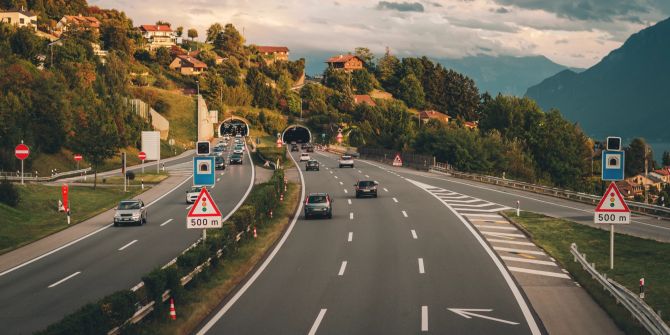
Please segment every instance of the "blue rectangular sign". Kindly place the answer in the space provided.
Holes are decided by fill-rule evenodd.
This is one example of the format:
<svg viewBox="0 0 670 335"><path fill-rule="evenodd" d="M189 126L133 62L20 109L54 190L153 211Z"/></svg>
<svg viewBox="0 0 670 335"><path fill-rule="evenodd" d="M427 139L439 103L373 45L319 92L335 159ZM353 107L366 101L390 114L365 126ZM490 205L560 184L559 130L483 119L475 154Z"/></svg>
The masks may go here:
<svg viewBox="0 0 670 335"><path fill-rule="evenodd" d="M625 156L624 151L608 151L604 150L602 153L602 180L607 181L617 181L624 180Z"/></svg>
<svg viewBox="0 0 670 335"><path fill-rule="evenodd" d="M193 186L208 186L210 187L215 185L216 174L215 165L215 158L211 156L197 156L193 158Z"/></svg>

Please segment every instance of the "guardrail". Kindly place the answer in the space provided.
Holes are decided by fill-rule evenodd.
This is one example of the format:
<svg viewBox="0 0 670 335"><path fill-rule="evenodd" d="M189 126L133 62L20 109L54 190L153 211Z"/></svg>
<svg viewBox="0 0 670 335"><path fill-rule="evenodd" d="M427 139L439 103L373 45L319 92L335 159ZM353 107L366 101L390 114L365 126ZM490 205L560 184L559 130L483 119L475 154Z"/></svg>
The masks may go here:
<svg viewBox="0 0 670 335"><path fill-rule="evenodd" d="M31 173L24 173L24 181L45 182L56 180L65 177L75 175L84 174L89 172L92 170L89 166L88 168L76 170L67 171L55 174L49 176L41 177L37 174ZM10 181L21 181L21 175L13 172L0 172L0 179L6 179Z"/></svg>
<svg viewBox="0 0 670 335"><path fill-rule="evenodd" d="M453 177L487 183L546 195L580 202L595 205L601 200L601 196L594 195L557 188L538 185L509 179L505 179L497 177L460 172L451 169L449 165L444 163L436 163L429 169L436 171L450 174ZM629 208L634 212L659 216L670 217L670 208L627 200L626 202Z"/></svg>
<svg viewBox="0 0 670 335"><path fill-rule="evenodd" d="M585 271L586 271L597 281L615 298L617 303L623 305L640 323L650 334L657 335L670 335L670 329L666 323L661 319L660 315L654 312L652 308L636 295L622 285L600 273L595 268L595 263L589 264L586 258L586 254L581 254L578 249L576 243L571 243L570 251L574 257L574 261L580 263Z"/></svg>

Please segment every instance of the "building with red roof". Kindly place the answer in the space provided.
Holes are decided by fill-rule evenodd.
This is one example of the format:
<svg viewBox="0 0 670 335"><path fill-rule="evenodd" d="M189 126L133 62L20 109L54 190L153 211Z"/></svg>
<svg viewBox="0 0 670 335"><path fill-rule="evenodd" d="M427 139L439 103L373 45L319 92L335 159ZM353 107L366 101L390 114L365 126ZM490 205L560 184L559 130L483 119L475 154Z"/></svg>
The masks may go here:
<svg viewBox="0 0 670 335"><path fill-rule="evenodd" d="M424 123L428 122L431 120L436 120L443 123L447 124L450 120L450 116L446 114L433 110L426 110L420 112L419 115L420 120Z"/></svg>
<svg viewBox="0 0 670 335"><path fill-rule="evenodd" d="M341 70L348 72L352 72L356 70L359 70L363 68L363 60L356 56L357 55L348 54L346 55L342 55L336 56L329 58L326 62L330 68Z"/></svg>
<svg viewBox="0 0 670 335"><path fill-rule="evenodd" d="M65 32L69 29L73 27L86 30L91 30L95 32L99 32L100 22L97 18L93 17L83 16L80 14L76 16L66 15L58 22L56 26L56 30L61 33Z"/></svg>
<svg viewBox="0 0 670 335"><path fill-rule="evenodd" d="M289 51L288 47L282 46L255 46L255 48L262 57L266 64L271 64L277 61L289 61Z"/></svg>
<svg viewBox="0 0 670 335"><path fill-rule="evenodd" d="M139 29L143 37L147 43L145 46L145 48L151 51L163 47L170 49L174 46L176 46L177 39L176 32L172 30L169 25L141 25Z"/></svg>
<svg viewBox="0 0 670 335"><path fill-rule="evenodd" d="M187 55L177 55L173 62L169 66L170 69L178 71L183 75L199 75L203 73L207 69L207 65L203 62L191 56Z"/></svg>
<svg viewBox="0 0 670 335"><path fill-rule="evenodd" d="M360 104L364 103L368 105L373 107L377 105L376 104L370 95L354 95L354 103L356 104Z"/></svg>

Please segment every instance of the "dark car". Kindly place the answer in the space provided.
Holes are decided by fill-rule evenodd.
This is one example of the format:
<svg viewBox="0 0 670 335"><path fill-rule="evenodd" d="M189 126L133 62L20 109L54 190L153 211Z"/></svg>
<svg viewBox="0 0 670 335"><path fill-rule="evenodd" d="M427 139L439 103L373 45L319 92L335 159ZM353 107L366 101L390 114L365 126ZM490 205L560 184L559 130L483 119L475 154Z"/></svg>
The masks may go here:
<svg viewBox="0 0 670 335"><path fill-rule="evenodd" d="M320 167L320 165L318 161L314 160L309 160L306 164L306 171L314 170L315 171L319 171Z"/></svg>
<svg viewBox="0 0 670 335"><path fill-rule="evenodd" d="M147 212L143 201L139 200L125 200L121 201L115 211L113 222L114 226L118 226L122 224L129 224L142 225L147 222Z"/></svg>
<svg viewBox="0 0 670 335"><path fill-rule="evenodd" d="M223 157L217 156L215 158L215 169L218 170L224 170L226 166L225 165L225 160Z"/></svg>
<svg viewBox="0 0 670 335"><path fill-rule="evenodd" d="M291 152L297 152L299 151L299 147L295 144L294 143L291 147Z"/></svg>
<svg viewBox="0 0 670 335"><path fill-rule="evenodd" d="M329 218L332 218L332 207L333 199L326 193L310 193L305 200L305 208L304 206L305 219L310 219L311 217L318 216Z"/></svg>
<svg viewBox="0 0 670 335"><path fill-rule="evenodd" d="M309 144L307 143L302 143L301 145L301 149L304 150L306 149Z"/></svg>
<svg viewBox="0 0 670 335"><path fill-rule="evenodd" d="M306 151L309 152L314 152L314 146L310 145L309 144L306 148Z"/></svg>
<svg viewBox="0 0 670 335"><path fill-rule="evenodd" d="M243 158L241 154L235 153L230 156L230 165L239 164L243 164Z"/></svg>
<svg viewBox="0 0 670 335"><path fill-rule="evenodd" d="M354 185L356 194L356 198L359 198L365 196L371 196L376 198L377 196L377 189L378 183L375 181L371 181L365 180L363 181L359 181L355 184Z"/></svg>

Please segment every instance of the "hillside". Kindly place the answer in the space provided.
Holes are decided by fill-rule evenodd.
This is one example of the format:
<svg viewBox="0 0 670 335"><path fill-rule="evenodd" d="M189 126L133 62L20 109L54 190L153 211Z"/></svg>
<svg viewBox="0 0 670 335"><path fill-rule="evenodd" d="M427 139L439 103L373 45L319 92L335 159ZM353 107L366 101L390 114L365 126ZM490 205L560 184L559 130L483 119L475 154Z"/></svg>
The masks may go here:
<svg viewBox="0 0 670 335"><path fill-rule="evenodd" d="M569 71L564 71L528 89L526 96L536 100L543 109L557 108L569 119L580 124L589 135L601 139L609 135L618 135L626 138L643 137L650 141L670 141L670 135L667 131L669 122L663 121L670 107L670 102L667 98L667 88L670 81L670 19L660 22L633 35L618 49L614 50L595 66L579 74Z"/></svg>
<svg viewBox="0 0 670 335"><path fill-rule="evenodd" d="M458 59L440 59L437 61L446 67L462 73L474 79L481 92L488 92L492 95L496 95L500 93L508 95L522 96L528 87L536 84L548 77L556 74L569 68L555 63L543 56L513 57L515 56L499 56L495 57L483 55L479 55ZM575 71L581 71L581 69L571 69Z"/></svg>

